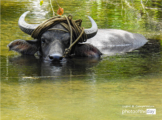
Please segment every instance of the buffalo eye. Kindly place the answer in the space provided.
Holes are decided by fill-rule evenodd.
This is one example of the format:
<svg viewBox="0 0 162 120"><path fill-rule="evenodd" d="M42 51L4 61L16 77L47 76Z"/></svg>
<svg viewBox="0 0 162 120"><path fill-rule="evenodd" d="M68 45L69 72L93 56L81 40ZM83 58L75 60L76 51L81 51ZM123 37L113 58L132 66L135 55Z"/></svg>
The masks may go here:
<svg viewBox="0 0 162 120"><path fill-rule="evenodd" d="M67 33L63 35L62 34L61 41L63 41L64 44L68 44L70 39L70 37L69 33Z"/></svg>
<svg viewBox="0 0 162 120"><path fill-rule="evenodd" d="M69 43L69 39L65 40L62 40L64 44L68 44Z"/></svg>
<svg viewBox="0 0 162 120"><path fill-rule="evenodd" d="M41 40L42 48L46 43L46 39L42 38Z"/></svg>
<svg viewBox="0 0 162 120"><path fill-rule="evenodd" d="M43 45L45 43L45 39L42 39L41 42Z"/></svg>

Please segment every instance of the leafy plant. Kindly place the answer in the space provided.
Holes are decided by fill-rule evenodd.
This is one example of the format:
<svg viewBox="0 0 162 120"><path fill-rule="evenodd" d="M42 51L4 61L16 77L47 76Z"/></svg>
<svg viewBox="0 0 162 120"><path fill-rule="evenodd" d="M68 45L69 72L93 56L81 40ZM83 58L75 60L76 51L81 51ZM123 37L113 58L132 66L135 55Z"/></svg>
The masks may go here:
<svg viewBox="0 0 162 120"><path fill-rule="evenodd" d="M57 14L59 15L63 15L64 11L64 9L60 7L57 1L55 0L55 1L57 4L59 8L58 7ZM53 16L55 16L55 14L52 4L51 0L50 0L50 4L53 12ZM40 6L42 6L44 1L42 0L40 2Z"/></svg>
<svg viewBox="0 0 162 120"><path fill-rule="evenodd" d="M43 0L40 1L40 6L44 5L43 4Z"/></svg>

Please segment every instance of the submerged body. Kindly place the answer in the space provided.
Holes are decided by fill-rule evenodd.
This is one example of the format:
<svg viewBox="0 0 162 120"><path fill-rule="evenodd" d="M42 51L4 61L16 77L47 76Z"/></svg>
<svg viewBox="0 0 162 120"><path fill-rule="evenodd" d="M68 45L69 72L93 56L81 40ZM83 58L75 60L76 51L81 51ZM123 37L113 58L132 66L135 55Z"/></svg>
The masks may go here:
<svg viewBox="0 0 162 120"><path fill-rule="evenodd" d="M112 51L113 53L128 52L138 48L145 44L147 41L143 35L132 33L126 31L114 29L99 29L98 31L97 25L94 20L90 17L89 18L92 24L92 27L84 30L88 40L84 43L77 42L70 52L70 55L82 57L92 57L99 58L103 54L108 54ZM34 40L22 40L20 39L12 41L8 46L10 50L13 50L18 52L22 54L33 55L38 52L39 52L43 59L45 60L54 62L55 61L61 61L64 56L65 49L69 47L71 45L70 42L71 37L69 32L67 32L67 30L62 24L58 23L55 25L51 26ZM29 12L28 10L27 12L26 12L20 16L19 22L19 26L22 31L30 35L32 34L39 25L33 25L26 23L24 19Z"/></svg>
<svg viewBox="0 0 162 120"><path fill-rule="evenodd" d="M94 37L89 39L86 43L88 43L95 46L96 47L100 50L102 54L111 55L115 54L116 53L124 53L129 52L135 49L137 49L142 46L148 41L143 35L135 33L132 33L127 31L116 29L99 29L97 33Z"/></svg>

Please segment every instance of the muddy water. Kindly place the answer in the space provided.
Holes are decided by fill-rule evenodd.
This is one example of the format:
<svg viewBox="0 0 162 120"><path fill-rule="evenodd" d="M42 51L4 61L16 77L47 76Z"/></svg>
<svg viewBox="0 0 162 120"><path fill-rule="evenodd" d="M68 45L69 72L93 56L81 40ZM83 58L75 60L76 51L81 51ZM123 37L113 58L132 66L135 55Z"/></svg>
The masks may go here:
<svg viewBox="0 0 162 120"><path fill-rule="evenodd" d="M72 14L75 19L83 18L83 26L90 27L87 16L88 15L92 16L96 21L100 29L101 28L112 28L121 29L142 34L147 38L152 39L143 47L125 54L118 54L111 56L104 56L101 60L91 59L71 58L61 63L48 63L44 62L36 56L22 56L14 52L8 51L7 44L13 40L18 39L32 39L31 37L20 31L17 23L19 16L24 12L29 10L33 12L27 17L26 21L33 23L39 23L50 17L52 14L50 7L49 2L44 0L44 3L42 7L39 6L39 1L21 0L15 0L14 2L10 0L1 0L1 7L2 11L1 16L1 95L1 120L62 120L64 119L71 120L128 120L132 119L153 120L158 120L162 118L162 52L161 48L162 32L162 4L160 0L154 1L143 1L143 4L137 0L118 0L114 1L106 0L87 1L81 0L67 1L58 1L60 6L64 8L65 14ZM150 115L145 111L148 109L156 109L156 115ZM57 5L53 2L55 10L57 10Z"/></svg>

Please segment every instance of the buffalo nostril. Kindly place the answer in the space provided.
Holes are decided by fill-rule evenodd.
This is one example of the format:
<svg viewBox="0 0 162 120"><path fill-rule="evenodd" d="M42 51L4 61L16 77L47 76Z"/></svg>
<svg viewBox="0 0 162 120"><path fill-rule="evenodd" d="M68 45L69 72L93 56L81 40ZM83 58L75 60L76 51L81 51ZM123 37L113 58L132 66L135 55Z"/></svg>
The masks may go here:
<svg viewBox="0 0 162 120"><path fill-rule="evenodd" d="M62 55L58 54L51 54L53 55L49 55L49 59L53 61L57 61L62 60L63 56L62 58Z"/></svg>
<svg viewBox="0 0 162 120"><path fill-rule="evenodd" d="M53 56L49 56L49 57L52 61L53 57Z"/></svg>

